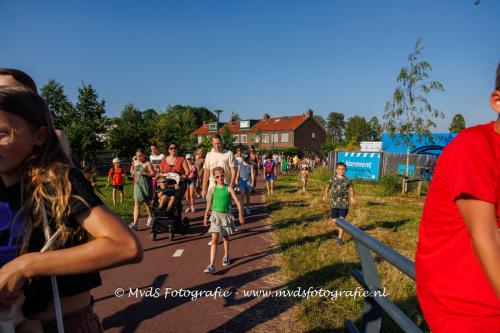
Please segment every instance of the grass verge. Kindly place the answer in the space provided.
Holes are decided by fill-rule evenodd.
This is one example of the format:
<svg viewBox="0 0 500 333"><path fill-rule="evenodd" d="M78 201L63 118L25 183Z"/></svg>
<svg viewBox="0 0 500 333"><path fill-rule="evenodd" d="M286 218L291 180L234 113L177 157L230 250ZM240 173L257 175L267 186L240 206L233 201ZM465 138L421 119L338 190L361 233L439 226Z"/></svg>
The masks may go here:
<svg viewBox="0 0 500 333"><path fill-rule="evenodd" d="M348 234L345 238L346 242L342 248L336 245L337 230L329 216L330 208L329 203L323 202L322 198L329 176L326 169L320 169L311 173L307 193L302 192L297 174L281 175L276 182L276 194L265 197L282 255L283 271L288 289L305 288L310 287L341 291L354 290L359 286L349 273L355 268L360 269L359 258L353 242ZM354 181L354 185L358 204L350 209L347 220L373 237L407 257L413 260L418 236L418 226L423 205L424 198L410 194L406 196L379 196L378 184ZM299 319L307 332L337 331L342 333L345 320L359 321L363 311L363 298L341 297L334 299L312 297L308 299L295 299L295 305ZM376 258L382 286L386 288L390 299L421 327L428 331L417 303L414 281L380 258ZM382 332L400 332L397 326L389 317L383 316Z"/></svg>

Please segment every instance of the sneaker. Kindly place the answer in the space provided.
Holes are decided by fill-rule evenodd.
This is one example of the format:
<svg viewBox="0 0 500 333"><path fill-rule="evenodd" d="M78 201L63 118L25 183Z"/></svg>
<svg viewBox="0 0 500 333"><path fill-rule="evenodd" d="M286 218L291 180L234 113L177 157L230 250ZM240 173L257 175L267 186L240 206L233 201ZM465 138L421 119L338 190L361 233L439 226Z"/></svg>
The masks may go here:
<svg viewBox="0 0 500 333"><path fill-rule="evenodd" d="M230 265L231 263L231 261L229 257L225 256L223 258L222 265L225 266Z"/></svg>
<svg viewBox="0 0 500 333"><path fill-rule="evenodd" d="M343 246L344 245L344 241L342 239L338 238L337 241L336 240L338 246Z"/></svg>
<svg viewBox="0 0 500 333"><path fill-rule="evenodd" d="M190 212L191 208L192 207L187 207L184 212L186 213Z"/></svg>
<svg viewBox="0 0 500 333"><path fill-rule="evenodd" d="M215 267L212 265L208 265L206 269L204 271L205 274L214 274L216 271Z"/></svg>
<svg viewBox="0 0 500 333"><path fill-rule="evenodd" d="M146 226L150 227L152 225L153 219L152 218L148 218L147 221Z"/></svg>
<svg viewBox="0 0 500 333"><path fill-rule="evenodd" d="M194 206L189 207L191 208L191 212L194 213L196 212L194 211L196 211Z"/></svg>
<svg viewBox="0 0 500 333"><path fill-rule="evenodd" d="M245 208L244 211L245 216L249 216L251 213L251 212L249 208Z"/></svg>
<svg viewBox="0 0 500 333"><path fill-rule="evenodd" d="M136 229L137 231L137 224L132 223L130 224L129 225L130 229L135 231Z"/></svg>

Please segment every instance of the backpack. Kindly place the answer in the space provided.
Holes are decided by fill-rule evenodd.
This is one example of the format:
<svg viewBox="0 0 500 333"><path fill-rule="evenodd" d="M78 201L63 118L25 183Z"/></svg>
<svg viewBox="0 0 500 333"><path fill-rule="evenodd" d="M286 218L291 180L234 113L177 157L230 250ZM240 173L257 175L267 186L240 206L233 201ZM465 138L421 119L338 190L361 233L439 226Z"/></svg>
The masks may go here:
<svg viewBox="0 0 500 333"><path fill-rule="evenodd" d="M265 164L265 173L269 174L273 172L274 162L275 161L267 161Z"/></svg>

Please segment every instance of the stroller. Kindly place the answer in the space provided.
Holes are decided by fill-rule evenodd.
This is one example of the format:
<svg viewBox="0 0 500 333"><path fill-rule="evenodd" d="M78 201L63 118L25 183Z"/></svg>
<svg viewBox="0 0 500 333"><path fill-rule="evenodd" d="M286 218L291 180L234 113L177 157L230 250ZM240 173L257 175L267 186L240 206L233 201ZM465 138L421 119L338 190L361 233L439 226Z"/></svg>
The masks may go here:
<svg viewBox="0 0 500 333"><path fill-rule="evenodd" d="M175 234L180 232L185 234L189 228L189 218L185 217L182 217L183 208L182 207L182 199L184 196L186 189L186 182L182 181L177 173L168 173L161 175L166 178L167 189L161 190L158 184L154 195L152 208L153 212L153 218L151 232L151 237L153 241L156 241L158 233L170 233L169 238L174 241ZM159 209L159 192L162 192L168 196L175 196L175 200L172 209L167 209L167 205ZM175 189L175 185L178 185L178 189Z"/></svg>

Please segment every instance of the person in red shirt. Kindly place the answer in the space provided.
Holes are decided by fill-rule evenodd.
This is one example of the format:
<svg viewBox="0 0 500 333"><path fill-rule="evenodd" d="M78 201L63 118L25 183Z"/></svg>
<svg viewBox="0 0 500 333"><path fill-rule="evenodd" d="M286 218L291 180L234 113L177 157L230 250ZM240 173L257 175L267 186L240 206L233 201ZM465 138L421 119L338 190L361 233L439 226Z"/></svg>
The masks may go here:
<svg viewBox="0 0 500 333"><path fill-rule="evenodd" d="M425 318L432 332L436 333L445 332L469 333L476 332L500 332L500 158L500 117L495 121L463 130L443 151L436 166L426 200L420 226L418 245L416 255L416 273L417 295ZM494 111L500 114L500 63L497 70L496 87L490 98L490 104Z"/></svg>
<svg viewBox="0 0 500 333"><path fill-rule="evenodd" d="M113 205L116 205L116 191L119 191L120 195L120 204L123 204L124 191L123 190L125 182L126 172L124 168L121 168L121 162L119 158L114 158L113 161L114 166L109 170L106 188L110 187L109 186L112 180L113 191L112 189L112 197Z"/></svg>

